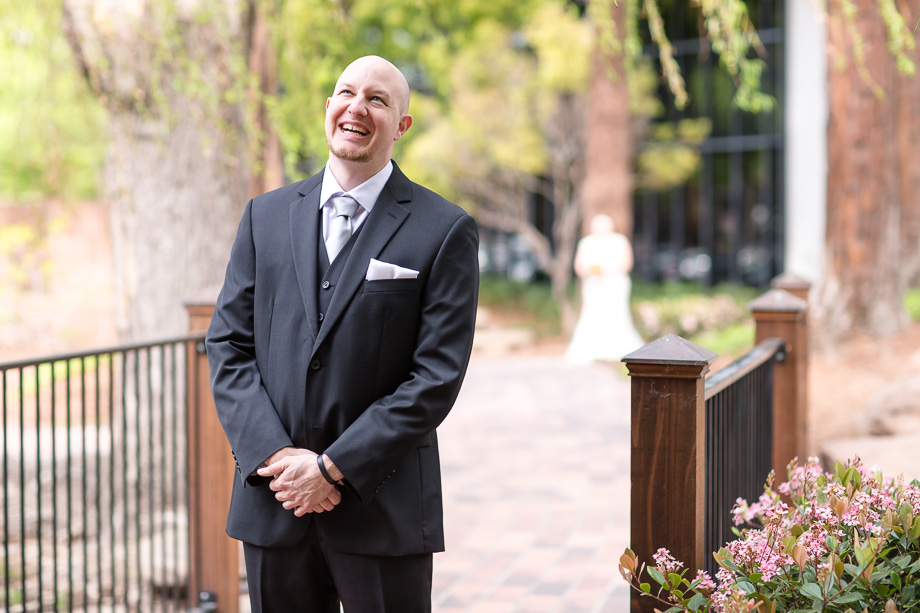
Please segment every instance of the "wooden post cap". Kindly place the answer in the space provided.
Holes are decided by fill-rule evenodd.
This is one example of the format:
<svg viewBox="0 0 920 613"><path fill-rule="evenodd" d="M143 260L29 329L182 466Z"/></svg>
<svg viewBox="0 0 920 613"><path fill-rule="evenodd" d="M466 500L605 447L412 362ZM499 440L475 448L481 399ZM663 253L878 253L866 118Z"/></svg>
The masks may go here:
<svg viewBox="0 0 920 613"><path fill-rule="evenodd" d="M628 365L633 364L659 364L663 365L672 364L686 366L709 366L719 356L714 352L699 346L692 342L674 334L667 334L630 353L620 360Z"/></svg>
<svg viewBox="0 0 920 613"><path fill-rule="evenodd" d="M792 313L805 312L808 306L806 301L783 289L774 288L768 291L748 304L748 308L752 313L765 312L773 312Z"/></svg>
<svg viewBox="0 0 920 613"><path fill-rule="evenodd" d="M771 282L771 286L775 288L782 289L789 291L796 289L803 289L807 290L812 287L812 283L803 277L800 276L793 273L784 273L774 278Z"/></svg>
<svg viewBox="0 0 920 613"><path fill-rule="evenodd" d="M807 302L812 287L812 283L806 279L793 273L783 273L772 280L771 286L775 288L785 290L791 293L795 296Z"/></svg>

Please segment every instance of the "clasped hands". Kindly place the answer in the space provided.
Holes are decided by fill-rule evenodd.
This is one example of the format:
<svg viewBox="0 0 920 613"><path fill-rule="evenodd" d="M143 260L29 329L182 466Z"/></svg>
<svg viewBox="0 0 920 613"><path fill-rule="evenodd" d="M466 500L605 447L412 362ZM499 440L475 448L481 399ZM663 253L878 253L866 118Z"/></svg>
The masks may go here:
<svg viewBox="0 0 920 613"><path fill-rule="evenodd" d="M257 470L257 474L264 477L273 477L268 487L275 492L275 497L285 509L294 511L295 516L300 517L308 513L319 513L332 510L341 500L341 494L336 486L327 482L320 473L316 458L317 454L309 450L292 447L285 447L276 452ZM328 472L335 478L341 480L342 474L327 457L324 462Z"/></svg>

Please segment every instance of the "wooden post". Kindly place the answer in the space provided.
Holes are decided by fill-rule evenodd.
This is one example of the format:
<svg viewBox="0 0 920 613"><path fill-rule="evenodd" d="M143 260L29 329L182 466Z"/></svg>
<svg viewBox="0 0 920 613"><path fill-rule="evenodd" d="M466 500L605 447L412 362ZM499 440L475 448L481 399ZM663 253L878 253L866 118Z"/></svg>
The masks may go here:
<svg viewBox="0 0 920 613"><path fill-rule="evenodd" d="M232 480L237 473L230 448L218 419L210 387L209 367L203 342L196 346L189 346L187 359L188 429L189 525L189 575L190 579L189 592L192 606L198 605L200 592L209 592L216 596L217 610L221 613L239 613L239 544L225 534L226 518L231 496ZM216 302L217 291L209 291L185 302L189 318L190 332L207 330Z"/></svg>
<svg viewBox="0 0 920 613"><path fill-rule="evenodd" d="M804 461L807 456L807 404L808 344L806 318L807 302L782 289L772 289L748 305L756 323L755 344L769 337L779 337L786 341L785 360L774 365L774 402L773 465L778 482L786 481L786 466L795 456Z"/></svg>
<svg viewBox="0 0 920 613"><path fill-rule="evenodd" d="M642 563L653 564L652 555L661 547L668 548L673 556L688 565L690 578L704 565L705 472L705 377L717 354L670 333L622 358L631 378L631 496L630 535L631 547ZM657 603L632 591L630 609L632 613L652 613ZM657 602L658 609L667 608Z"/></svg>
<svg viewBox="0 0 920 613"><path fill-rule="evenodd" d="M803 278L792 273L785 273L778 276L772 280L771 285L773 288L782 289L792 294L807 303L809 299L810 290L812 286L810 282Z"/></svg>

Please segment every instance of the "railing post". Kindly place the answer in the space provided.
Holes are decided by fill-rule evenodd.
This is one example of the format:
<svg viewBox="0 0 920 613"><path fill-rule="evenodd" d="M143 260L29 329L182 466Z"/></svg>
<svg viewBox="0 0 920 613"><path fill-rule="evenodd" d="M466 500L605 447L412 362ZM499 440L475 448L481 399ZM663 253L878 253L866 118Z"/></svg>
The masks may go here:
<svg viewBox="0 0 920 613"><path fill-rule="evenodd" d="M631 547L641 561L652 564L652 555L661 547L668 548L675 557L688 565L691 577L704 566L705 526L705 377L716 354L670 333L622 358L631 378L631 498L630 535ZM656 602L633 591L630 606L631 613L653 612Z"/></svg>
<svg viewBox="0 0 920 613"><path fill-rule="evenodd" d="M209 366L203 343L199 347L189 346L187 363L188 381L188 454L189 504L189 592L193 607L199 605L201 592L209 592L216 596L217 609L209 605L208 610L217 610L223 613L239 613L239 544L225 534L226 517L230 502L232 483L236 470L230 448L218 419L210 388ZM202 331L207 329L216 303L217 291L207 291L185 303L189 318L190 331Z"/></svg>
<svg viewBox="0 0 920 613"><path fill-rule="evenodd" d="M778 276L771 281L771 287L778 289L782 289L788 292L807 303L812 285L808 280L793 273L785 273Z"/></svg>
<svg viewBox="0 0 920 613"><path fill-rule="evenodd" d="M786 466L795 456L803 460L807 457L807 404L808 342L806 316L808 303L783 289L773 288L748 305L756 323L755 344L769 337L779 337L786 341L785 359L774 366L774 402L773 467L780 482L786 479ZM802 294L807 296L807 287Z"/></svg>

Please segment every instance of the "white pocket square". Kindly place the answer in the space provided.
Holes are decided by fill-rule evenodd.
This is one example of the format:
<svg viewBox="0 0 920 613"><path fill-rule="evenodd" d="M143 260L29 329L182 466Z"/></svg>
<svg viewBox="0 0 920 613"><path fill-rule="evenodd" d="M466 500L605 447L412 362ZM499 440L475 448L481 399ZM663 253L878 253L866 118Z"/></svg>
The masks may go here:
<svg viewBox="0 0 920 613"><path fill-rule="evenodd" d="M366 280L370 281L374 280L395 279L415 279L419 275L418 271L377 260L372 258L370 261L366 276Z"/></svg>

